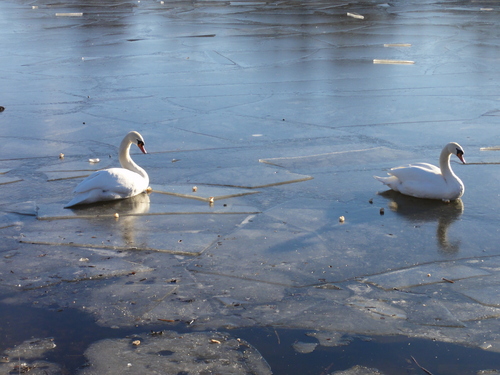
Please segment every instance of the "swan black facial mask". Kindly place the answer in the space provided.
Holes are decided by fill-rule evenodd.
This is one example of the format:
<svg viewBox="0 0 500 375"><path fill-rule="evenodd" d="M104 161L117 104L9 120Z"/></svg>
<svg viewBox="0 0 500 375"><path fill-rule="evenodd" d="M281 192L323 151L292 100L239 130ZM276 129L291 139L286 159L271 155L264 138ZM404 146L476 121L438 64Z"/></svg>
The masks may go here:
<svg viewBox="0 0 500 375"><path fill-rule="evenodd" d="M458 158L462 161L463 164L466 164L465 159L463 157L464 151L458 148L456 150L456 154Z"/></svg>
<svg viewBox="0 0 500 375"><path fill-rule="evenodd" d="M145 146L144 142L138 139L137 142L137 144L141 151L145 154L147 154L147 152L144 146Z"/></svg>

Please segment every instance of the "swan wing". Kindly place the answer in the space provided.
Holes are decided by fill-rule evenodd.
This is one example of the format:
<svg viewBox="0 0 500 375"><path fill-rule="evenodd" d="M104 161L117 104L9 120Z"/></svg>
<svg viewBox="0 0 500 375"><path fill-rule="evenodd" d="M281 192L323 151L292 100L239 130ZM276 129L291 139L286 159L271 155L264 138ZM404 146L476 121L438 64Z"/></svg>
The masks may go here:
<svg viewBox="0 0 500 375"><path fill-rule="evenodd" d="M73 191L77 194L82 193L97 189L106 192L110 192L123 197L128 197L139 193L143 191L147 188L148 182L140 175L132 171L122 168L109 168L111 169L102 170L95 172L82 181Z"/></svg>
<svg viewBox="0 0 500 375"><path fill-rule="evenodd" d="M393 168L387 173L396 177L400 180L406 181L419 180L433 180L439 178L443 179L442 174L440 168L428 163L417 163L406 166Z"/></svg>
<svg viewBox="0 0 500 375"><path fill-rule="evenodd" d="M442 174L441 169L438 167L432 164L426 163L415 163L408 165L406 168L416 168L427 171L432 172L438 174ZM406 167L398 167L400 168L404 168ZM393 168L393 170L395 169L399 169L397 168Z"/></svg>
<svg viewBox="0 0 500 375"><path fill-rule="evenodd" d="M388 173L397 179L397 191L407 195L421 198L440 199L449 195L449 188L442 174L440 169L430 164L424 163L417 164L413 164L407 167L394 168Z"/></svg>

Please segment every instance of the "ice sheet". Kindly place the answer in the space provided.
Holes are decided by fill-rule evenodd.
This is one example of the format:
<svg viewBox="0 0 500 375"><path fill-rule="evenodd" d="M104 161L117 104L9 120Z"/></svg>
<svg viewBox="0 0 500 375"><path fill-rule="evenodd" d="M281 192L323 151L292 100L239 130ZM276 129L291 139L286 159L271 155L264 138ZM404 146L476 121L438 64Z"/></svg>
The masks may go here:
<svg viewBox="0 0 500 375"><path fill-rule="evenodd" d="M375 284L387 290L396 288L399 289L408 288L414 286L446 282L448 280L453 281L463 279L489 275L490 273L480 269L467 266L437 263L435 264L427 264L396 271L389 272L378 275L370 276L364 279L364 282Z"/></svg>
<svg viewBox="0 0 500 375"><path fill-rule="evenodd" d="M13 203L2 205L0 205L0 211L4 212L13 213L21 215L32 216L36 216L37 214L38 208L35 201L28 201L22 202Z"/></svg>
<svg viewBox="0 0 500 375"><path fill-rule="evenodd" d="M20 358L27 359L32 359L40 357L47 352L54 349L57 346L53 339L49 338L41 339L37 338L33 338L33 339L26 341L19 345L14 348L6 350L4 353L12 359Z"/></svg>
<svg viewBox="0 0 500 375"><path fill-rule="evenodd" d="M365 165L381 161L396 160L403 158L408 157L408 153L390 149L385 147L372 148L352 150L334 152L322 154L291 157L279 158L261 159L260 161L264 163L278 166L293 170L299 169L310 168L319 169L327 166L331 168L332 166L357 165Z"/></svg>
<svg viewBox="0 0 500 375"><path fill-rule="evenodd" d="M286 170L273 168L268 168L261 166L251 166L244 168L228 168L215 172L195 176L192 181L194 183L245 188L250 188L254 189L306 181L314 177L292 173Z"/></svg>
<svg viewBox="0 0 500 375"><path fill-rule="evenodd" d="M91 364L79 372L80 375L100 374L122 374L127 372L156 374L173 373L214 373L235 374L250 373L258 375L267 375L272 373L267 363L257 350L245 341L218 332L180 333L173 331L163 331L158 333L138 335L130 338L100 341L92 345L85 353Z"/></svg>
<svg viewBox="0 0 500 375"><path fill-rule="evenodd" d="M333 375L383 375L383 373L378 370L378 369L365 367L357 365L353 367L344 371L336 371L331 374Z"/></svg>
<svg viewBox="0 0 500 375"><path fill-rule="evenodd" d="M82 249L78 248L70 249L54 246L38 248L36 253L28 253L22 249L10 253L3 258L0 264L0 284L21 289L35 289L55 285L66 282L101 279L114 276L127 275L131 273L140 273L153 271L150 267L122 259L111 252L106 256L93 253L91 249ZM16 272L12 271L15 267Z"/></svg>
<svg viewBox="0 0 500 375"><path fill-rule="evenodd" d="M179 185L157 185L153 184L151 187L155 193L171 194L171 195L205 201L209 202L212 196L213 201L252 194L259 193L259 191L243 189L227 188L223 187L211 186Z"/></svg>
<svg viewBox="0 0 500 375"><path fill-rule="evenodd" d="M461 293L482 304L487 306L500 307L500 298L498 294L499 285L488 285L480 288L474 289L469 289L461 290Z"/></svg>
<svg viewBox="0 0 500 375"><path fill-rule="evenodd" d="M118 213L120 217L142 216L183 215L214 214L255 214L259 213L259 209L254 207L228 203L219 203L209 204L207 197L206 204L201 203L193 204L191 200L186 200L185 204L175 204L151 203L147 195L143 194L138 196L123 200L92 205L76 207L69 209L65 209L62 204L39 205L37 219L42 220L73 219L107 218L116 219L115 214ZM224 197L217 197L224 200Z"/></svg>
<svg viewBox="0 0 500 375"><path fill-rule="evenodd" d="M376 4L323 2L215 2L104 1L83 5L77 1L37 0L35 6L20 0L0 1L1 85L2 124L1 177L23 179L0 189L1 213L0 277L2 299L46 309L68 305L88 313L105 328L189 321L188 327L202 330L264 326L311 330L321 345L344 343L356 335L402 335L459 343L499 352L498 263L498 155L480 149L494 145L498 127L499 36L495 11L482 11L479 3L435 2ZM74 178L108 166L118 166L116 151L124 132L134 129L144 134L149 155L132 155L147 171L153 184L169 190L180 186L184 197L155 193L134 199L71 210L62 209L77 182ZM385 172L388 168L413 162L437 163L442 146L453 139L464 146L469 165L451 164L467 188L462 201L448 205L377 193L386 189L371 177ZM416 64L373 64L374 59ZM364 16L363 20L346 16L347 12ZM88 164L90 158L102 159L97 165ZM141 349L125 344L119 348ZM58 13L83 16L54 16Z"/></svg>
<svg viewBox="0 0 500 375"><path fill-rule="evenodd" d="M0 185L5 185L17 182L22 181L22 179L14 177L10 177L0 176Z"/></svg>

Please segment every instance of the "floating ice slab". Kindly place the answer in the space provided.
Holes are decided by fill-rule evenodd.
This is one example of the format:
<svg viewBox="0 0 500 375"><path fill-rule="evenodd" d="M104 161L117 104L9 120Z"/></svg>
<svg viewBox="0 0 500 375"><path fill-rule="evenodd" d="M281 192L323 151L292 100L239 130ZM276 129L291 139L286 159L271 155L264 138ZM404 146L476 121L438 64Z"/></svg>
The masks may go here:
<svg viewBox="0 0 500 375"><path fill-rule="evenodd" d="M13 177L0 176L0 185L4 185L13 183L21 181L23 181L24 180L19 178Z"/></svg>
<svg viewBox="0 0 500 375"><path fill-rule="evenodd" d="M112 233L97 233L93 230L86 233L82 231L78 232L54 232L26 233L20 241L21 243L47 245L54 246L64 246L101 249L124 250L152 251L191 256L198 255L202 252L215 241L217 240L217 236L213 234L201 233L183 233L165 234L160 238L156 235L137 230L131 229L127 222L122 229L122 235L117 236Z"/></svg>
<svg viewBox="0 0 500 375"><path fill-rule="evenodd" d="M37 375L58 375L62 373L62 369L56 364L38 360L37 359L43 357L46 352L55 348L57 346L52 338L47 338L43 339L33 338L22 343L11 349L6 350L2 356L3 361L8 363L0 363L0 373L5 374L22 374L27 373Z"/></svg>
<svg viewBox="0 0 500 375"><path fill-rule="evenodd" d="M56 285L62 282L70 282L99 279L135 273L150 272L151 268L136 263L123 260L111 253L105 257L87 249L71 249L56 246L49 249L42 248L35 253L29 253L20 250L15 253L11 253L0 262L0 271L1 285L26 289L33 289ZM16 272L10 272L16 268Z"/></svg>
<svg viewBox="0 0 500 375"><path fill-rule="evenodd" d="M347 304L351 306L359 308L368 313L377 316L390 317L396 319L406 319L407 317L405 312L401 309L396 306L388 304L382 301L372 299L368 299L360 296L355 296L347 300Z"/></svg>
<svg viewBox="0 0 500 375"><path fill-rule="evenodd" d="M316 343L307 343L299 341L297 342L295 342L292 346L296 352L304 354L311 353L314 351L318 344Z"/></svg>
<svg viewBox="0 0 500 375"><path fill-rule="evenodd" d="M230 337L229 335L216 332L180 333L172 331L163 331L148 335L144 334L122 339L104 340L94 344L84 353L91 364L77 374L82 375L104 374L111 375L115 374L119 375L131 372L135 374L173 374L188 373L192 374L215 373L232 375L243 374L268 375L272 373L268 364L256 349L243 340Z"/></svg>
<svg viewBox="0 0 500 375"><path fill-rule="evenodd" d="M198 175L193 178L193 183L234 187L247 188L253 189L280 185L311 180L313 177L305 175L297 174L281 169L271 168L264 168L261 166L254 166L243 168L226 168L219 171Z"/></svg>
<svg viewBox="0 0 500 375"><path fill-rule="evenodd" d="M24 224L20 221L14 220L11 216L5 213L0 213L0 229L6 228L14 226L21 226Z"/></svg>
<svg viewBox="0 0 500 375"><path fill-rule="evenodd" d="M387 290L398 288L405 288L436 283L459 280L462 279L489 275L489 273L483 270L466 266L435 263L437 264L428 264L368 277L362 281L377 285Z"/></svg>
<svg viewBox="0 0 500 375"><path fill-rule="evenodd" d="M332 375L385 375L377 369L373 368L369 368L362 366L357 365L349 369L342 371L336 371L331 374Z"/></svg>
<svg viewBox="0 0 500 375"><path fill-rule="evenodd" d="M274 165L289 169L301 169L307 167L318 169L327 166L360 165L368 165L372 163L379 163L385 161L404 159L412 154L404 151L395 150L383 147L370 148L346 151L342 151L327 153L312 155L291 157L260 159L259 161L263 163Z"/></svg>
<svg viewBox="0 0 500 375"><path fill-rule="evenodd" d="M100 169L106 168L115 163L118 168L119 164L117 161L110 158L106 158L97 163L93 163L89 162L90 159L81 160L75 161L67 161L66 159L62 160L60 159L56 162L52 164L41 167L36 171L43 172L61 172L82 171L86 171L91 172Z"/></svg>
<svg viewBox="0 0 500 375"><path fill-rule="evenodd" d="M145 194L131 198L117 201L85 206L76 207L71 209L65 209L62 204L39 205L37 219L42 220L69 219L96 218L116 218L116 212L120 217L133 216L183 215L188 214L255 214L260 212L256 207L231 204L193 204L188 201L184 204L158 204L145 201L142 202L133 198L146 196Z"/></svg>
<svg viewBox="0 0 500 375"><path fill-rule="evenodd" d="M48 338L42 339L34 338L29 340L28 340L17 346L11 349L5 350L7 351L3 352L13 359L12 360L20 358L27 359L32 359L41 357L44 353L55 348L56 344L52 338Z"/></svg>
<svg viewBox="0 0 500 375"><path fill-rule="evenodd" d="M35 202L33 201L27 201L25 202L17 203L6 205L4 205L0 206L0 211L5 212L13 213L23 215L32 216L36 216L37 214L38 209Z"/></svg>
<svg viewBox="0 0 500 375"><path fill-rule="evenodd" d="M23 374L28 373L31 375L60 375L64 372L58 364L52 363L46 361L40 360L30 361L28 362L24 361L20 363L18 359L17 360L9 363L0 363L0 373L5 374Z"/></svg>
<svg viewBox="0 0 500 375"><path fill-rule="evenodd" d="M112 166L113 160L108 158L98 163L92 163L88 161L70 161L62 160L51 165L45 166L37 170L47 175L47 181L54 181L66 179L83 178L98 170L107 168Z"/></svg>
<svg viewBox="0 0 500 375"><path fill-rule="evenodd" d="M82 179L88 176L93 172L91 171L66 171L62 172L44 172L47 177L47 181L55 181L69 179L75 179L80 178Z"/></svg>
<svg viewBox="0 0 500 375"><path fill-rule="evenodd" d="M500 296L498 292L499 290L499 286L495 284L496 285L484 285L478 288L460 289L460 293L461 293L482 304L488 306L500 307Z"/></svg>
<svg viewBox="0 0 500 375"><path fill-rule="evenodd" d="M393 301L394 305L404 308L406 312L408 322L414 323L419 325L428 326L453 327L465 327L465 324L462 322L438 300L424 296L419 296L415 298L401 299Z"/></svg>
<svg viewBox="0 0 500 375"><path fill-rule="evenodd" d="M252 194L259 193L258 191L253 190L243 189L201 185L198 186L192 185L151 185L153 192L172 195L180 197L189 198L209 202L212 196L213 201Z"/></svg>
<svg viewBox="0 0 500 375"><path fill-rule="evenodd" d="M338 332L329 332L321 331L319 332L313 332L307 333L307 337L308 336L316 338L321 346L330 347L340 346L344 346L349 345L352 341L354 337Z"/></svg>
<svg viewBox="0 0 500 375"><path fill-rule="evenodd" d="M440 302L450 311L454 313L452 314L458 319L463 322L474 321L479 321L483 319L497 318L500 317L500 308L490 306L486 306L470 301L466 301L460 300L456 301L444 300ZM471 292L471 296L467 296L474 300L475 298L471 297L476 294ZM463 291L459 289L458 292L460 293Z"/></svg>
<svg viewBox="0 0 500 375"><path fill-rule="evenodd" d="M264 214L293 226L310 231L315 231L328 225L333 226L340 213L344 211L336 211L333 203L329 201L310 199L296 199L275 207L265 212Z"/></svg>
<svg viewBox="0 0 500 375"><path fill-rule="evenodd" d="M102 325L113 326L128 326L146 320L152 310L157 306L167 300L169 302L171 297L178 291L179 287L176 282L167 280L152 283L149 278L157 278L152 274L143 273L134 275L108 285L97 285L92 288L90 299L85 301L85 310L94 314L98 323ZM158 317L165 322L175 322L179 314L166 314ZM105 300L107 301L106 306L101 303ZM118 317L116 311L121 311ZM169 276L175 276L171 272ZM161 322L155 318L155 322ZM166 263L171 264L168 260ZM170 280L178 280L174 278Z"/></svg>

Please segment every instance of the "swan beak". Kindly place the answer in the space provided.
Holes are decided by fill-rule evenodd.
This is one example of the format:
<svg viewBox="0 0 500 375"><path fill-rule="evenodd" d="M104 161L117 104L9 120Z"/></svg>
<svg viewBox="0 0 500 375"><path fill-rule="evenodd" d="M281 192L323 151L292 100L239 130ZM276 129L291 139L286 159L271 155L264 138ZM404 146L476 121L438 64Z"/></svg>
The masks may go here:
<svg viewBox="0 0 500 375"><path fill-rule="evenodd" d="M466 164L466 162L462 154L457 154L457 157L460 159L463 164Z"/></svg>
<svg viewBox="0 0 500 375"><path fill-rule="evenodd" d="M138 144L139 149L145 154L147 154L147 152L144 146L144 144Z"/></svg>

